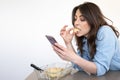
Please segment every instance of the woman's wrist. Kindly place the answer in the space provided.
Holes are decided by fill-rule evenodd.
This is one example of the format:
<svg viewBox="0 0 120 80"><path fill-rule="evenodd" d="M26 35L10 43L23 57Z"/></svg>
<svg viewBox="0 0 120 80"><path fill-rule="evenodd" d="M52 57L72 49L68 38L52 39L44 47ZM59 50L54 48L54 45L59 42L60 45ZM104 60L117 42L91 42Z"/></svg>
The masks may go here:
<svg viewBox="0 0 120 80"><path fill-rule="evenodd" d="M67 48L73 48L72 45L72 43L65 43Z"/></svg>

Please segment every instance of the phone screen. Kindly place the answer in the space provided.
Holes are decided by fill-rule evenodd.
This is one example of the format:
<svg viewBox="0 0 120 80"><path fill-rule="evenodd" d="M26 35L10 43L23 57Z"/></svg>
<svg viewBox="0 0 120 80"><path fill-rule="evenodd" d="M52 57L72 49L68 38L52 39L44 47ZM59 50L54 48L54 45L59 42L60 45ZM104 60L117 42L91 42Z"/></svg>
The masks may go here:
<svg viewBox="0 0 120 80"><path fill-rule="evenodd" d="M54 37L49 35L45 35L46 37L53 46L55 42L56 44L57 42Z"/></svg>

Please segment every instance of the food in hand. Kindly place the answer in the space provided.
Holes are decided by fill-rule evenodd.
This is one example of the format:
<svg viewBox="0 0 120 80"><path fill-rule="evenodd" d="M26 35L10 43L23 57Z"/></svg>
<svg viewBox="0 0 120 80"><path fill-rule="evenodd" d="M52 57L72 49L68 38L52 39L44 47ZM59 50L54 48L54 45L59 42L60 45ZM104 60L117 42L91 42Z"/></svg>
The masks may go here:
<svg viewBox="0 0 120 80"><path fill-rule="evenodd" d="M50 77L52 78L59 77L61 73L61 71L65 70L63 68L59 68L55 67L56 68L48 68L46 71L46 72L49 78Z"/></svg>
<svg viewBox="0 0 120 80"><path fill-rule="evenodd" d="M75 33L81 30L77 29L79 28L74 28L73 31Z"/></svg>

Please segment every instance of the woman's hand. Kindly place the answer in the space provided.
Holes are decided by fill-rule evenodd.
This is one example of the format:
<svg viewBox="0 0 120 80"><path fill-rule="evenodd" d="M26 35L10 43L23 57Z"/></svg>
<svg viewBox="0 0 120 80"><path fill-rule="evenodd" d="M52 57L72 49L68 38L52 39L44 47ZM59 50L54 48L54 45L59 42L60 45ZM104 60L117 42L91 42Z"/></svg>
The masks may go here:
<svg viewBox="0 0 120 80"><path fill-rule="evenodd" d="M70 29L66 30L67 25L66 25L60 30L60 34L63 39L65 43L66 44L70 44L74 35L75 34L70 32L74 29L72 28L68 28Z"/></svg>
<svg viewBox="0 0 120 80"><path fill-rule="evenodd" d="M55 43L53 46L53 50L57 53L58 56L64 60L68 61L72 61L76 58L74 57L77 56L73 50L69 50L68 48L62 47L64 46L57 44L59 43Z"/></svg>
<svg viewBox="0 0 120 80"><path fill-rule="evenodd" d="M89 61L83 58L76 54L73 50L66 48L61 45L60 45L57 43L56 42L53 46L53 48L54 50L61 59L72 62L78 65L79 66L86 72L90 75L92 72L92 74L96 74L97 70L97 67L94 62ZM89 66L86 65L91 65Z"/></svg>

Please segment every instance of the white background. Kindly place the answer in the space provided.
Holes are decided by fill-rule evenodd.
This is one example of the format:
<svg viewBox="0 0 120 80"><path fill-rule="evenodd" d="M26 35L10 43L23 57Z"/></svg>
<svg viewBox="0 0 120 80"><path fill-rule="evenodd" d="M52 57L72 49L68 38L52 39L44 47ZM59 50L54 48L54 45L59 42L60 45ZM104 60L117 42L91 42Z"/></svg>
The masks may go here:
<svg viewBox="0 0 120 80"><path fill-rule="evenodd" d="M70 27L72 27L71 22L71 14L73 7L79 4L84 2L84 0L0 0L0 80L24 80L33 70L33 68L29 66L31 65L29 64L33 63L40 67L40 66L51 63L55 62L62 61L55 53L52 49L51 45L45 37L46 34L53 35L59 43L64 45L64 43L62 39L59 34L60 29L66 24ZM109 18L113 21L115 26L118 28L120 27L120 10L118 9L120 6L119 4L120 2L119 0L112 0L114 1L106 0L87 0L93 2L99 5L101 9L105 16Z"/></svg>

